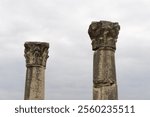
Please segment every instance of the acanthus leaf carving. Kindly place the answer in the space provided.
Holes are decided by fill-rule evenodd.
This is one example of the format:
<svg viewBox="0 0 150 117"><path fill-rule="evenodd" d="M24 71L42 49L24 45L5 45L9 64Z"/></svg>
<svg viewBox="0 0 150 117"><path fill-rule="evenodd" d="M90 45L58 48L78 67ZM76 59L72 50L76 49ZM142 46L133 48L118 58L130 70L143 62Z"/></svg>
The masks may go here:
<svg viewBox="0 0 150 117"><path fill-rule="evenodd" d="M44 42L27 42L23 45L25 46L25 50L24 54L25 53L24 55L26 59L26 62L27 66L41 66L46 67L46 63L48 56L49 58L48 54L49 44Z"/></svg>
<svg viewBox="0 0 150 117"><path fill-rule="evenodd" d="M92 22L90 26L89 27L88 32L90 37L92 41L92 49L95 50L99 49L99 48L103 49L107 49L107 48L115 50L116 48L116 43L118 36L120 28L119 24L115 22L115 23L107 21L101 21L99 22Z"/></svg>

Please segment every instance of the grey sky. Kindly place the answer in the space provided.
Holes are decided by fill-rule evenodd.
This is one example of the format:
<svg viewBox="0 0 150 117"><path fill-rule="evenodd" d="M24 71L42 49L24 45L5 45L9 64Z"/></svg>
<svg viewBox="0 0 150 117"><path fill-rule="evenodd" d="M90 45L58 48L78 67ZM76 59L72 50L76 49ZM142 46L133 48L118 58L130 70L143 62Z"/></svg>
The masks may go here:
<svg viewBox="0 0 150 117"><path fill-rule="evenodd" d="M91 45L91 41L87 33L88 27L92 21L109 20L107 21L119 22L121 29L118 38L116 56L116 61L117 77L119 93L119 99L150 99L149 85L150 79L149 75L150 71L150 53L148 52L150 49L150 4L149 0L97 0L0 0L0 42L0 99L23 99L24 95L25 75L26 71L24 53L24 41L45 41L50 43L49 58L47 62L46 77L46 99L92 99L92 66L93 54Z"/></svg>

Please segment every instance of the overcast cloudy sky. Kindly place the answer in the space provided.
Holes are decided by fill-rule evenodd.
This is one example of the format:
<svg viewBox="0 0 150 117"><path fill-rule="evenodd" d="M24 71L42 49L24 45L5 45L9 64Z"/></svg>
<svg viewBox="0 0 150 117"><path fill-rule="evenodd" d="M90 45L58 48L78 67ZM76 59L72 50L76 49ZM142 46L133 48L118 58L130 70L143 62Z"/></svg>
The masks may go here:
<svg viewBox="0 0 150 117"><path fill-rule="evenodd" d="M45 41L50 43L49 58L47 62L46 77L46 99L92 99L92 68L93 54L91 45L91 41L88 35L87 31L91 21L95 21L106 20L114 22L119 22L121 29L119 35L117 44L116 59L117 78L119 93L119 99L150 99L150 51L150 0L0 0L0 99L23 99L24 97L25 75L26 71L24 53L24 43L27 41Z"/></svg>

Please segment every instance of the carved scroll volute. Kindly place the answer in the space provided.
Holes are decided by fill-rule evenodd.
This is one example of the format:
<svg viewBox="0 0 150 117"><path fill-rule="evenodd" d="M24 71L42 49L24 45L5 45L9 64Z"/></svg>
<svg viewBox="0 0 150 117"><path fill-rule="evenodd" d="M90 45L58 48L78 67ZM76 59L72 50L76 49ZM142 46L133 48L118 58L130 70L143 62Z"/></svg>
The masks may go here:
<svg viewBox="0 0 150 117"><path fill-rule="evenodd" d="M24 44L25 48L25 53L24 55L26 59L26 65L29 66L41 66L46 67L46 63L48 56L49 43L41 42L27 42Z"/></svg>
<svg viewBox="0 0 150 117"><path fill-rule="evenodd" d="M92 22L90 26L89 27L88 32L90 37L92 41L92 48L94 51L100 48L101 49L110 49L115 50L116 48L116 43L118 36L120 28L119 24L115 22L116 23L114 23L107 21L102 21L98 22Z"/></svg>

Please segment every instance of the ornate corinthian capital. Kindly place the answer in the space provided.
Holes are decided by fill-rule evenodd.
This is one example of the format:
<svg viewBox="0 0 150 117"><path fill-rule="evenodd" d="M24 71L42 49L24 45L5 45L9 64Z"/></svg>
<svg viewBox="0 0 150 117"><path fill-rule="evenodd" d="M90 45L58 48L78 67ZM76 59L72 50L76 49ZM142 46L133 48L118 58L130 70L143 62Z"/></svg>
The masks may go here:
<svg viewBox="0 0 150 117"><path fill-rule="evenodd" d="M90 37L92 41L92 49L95 50L100 49L98 48L103 49L110 49L115 50L116 48L116 43L118 36L120 28L119 24L115 22L115 23L107 21L102 21L98 22L92 22L90 26L89 27L88 32Z"/></svg>
<svg viewBox="0 0 150 117"><path fill-rule="evenodd" d="M49 43L41 42L27 42L24 44L25 48L25 53L24 55L26 59L26 65L29 66L41 66L46 67L46 62L48 57L48 53Z"/></svg>

